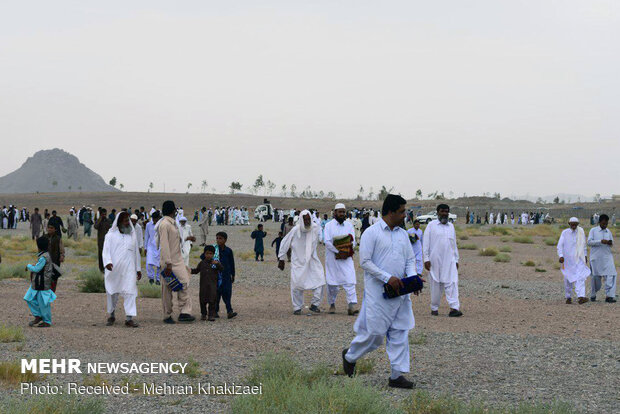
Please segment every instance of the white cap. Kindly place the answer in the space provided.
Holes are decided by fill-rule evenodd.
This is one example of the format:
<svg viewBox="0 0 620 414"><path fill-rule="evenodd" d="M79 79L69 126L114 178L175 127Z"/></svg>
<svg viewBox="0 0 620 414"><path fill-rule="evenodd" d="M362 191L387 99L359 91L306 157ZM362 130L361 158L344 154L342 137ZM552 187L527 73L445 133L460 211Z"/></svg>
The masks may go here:
<svg viewBox="0 0 620 414"><path fill-rule="evenodd" d="M579 223L579 219L576 217L571 217L568 222L571 223Z"/></svg>
<svg viewBox="0 0 620 414"><path fill-rule="evenodd" d="M179 222L183 221L187 221L187 218L183 216L181 216L178 220Z"/></svg>
<svg viewBox="0 0 620 414"><path fill-rule="evenodd" d="M132 214L130 217L131 220L138 220L138 216L136 214Z"/></svg>
<svg viewBox="0 0 620 414"><path fill-rule="evenodd" d="M342 203L337 203L335 206L335 210L342 209L346 209L345 205Z"/></svg>

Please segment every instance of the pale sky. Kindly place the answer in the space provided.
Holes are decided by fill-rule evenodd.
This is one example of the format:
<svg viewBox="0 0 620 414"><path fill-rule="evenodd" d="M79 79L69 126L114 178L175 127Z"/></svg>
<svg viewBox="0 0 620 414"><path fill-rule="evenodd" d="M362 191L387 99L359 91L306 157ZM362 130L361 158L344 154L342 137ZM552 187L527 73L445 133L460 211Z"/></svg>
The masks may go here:
<svg viewBox="0 0 620 414"><path fill-rule="evenodd" d="M115 175L127 190L144 191L151 180L157 189L184 191L189 181L197 192L203 179L222 193L233 179L250 185L259 173L277 183L353 196L359 187L392 187L410 198L419 187L425 194L436 190L471 195L498 191L503 195L573 193L588 195L620 193L620 103L620 2L615 0L499 1L229 1L54 1L2 2L0 10L0 177L14 170L37 150L59 147L72 153L107 181Z"/></svg>

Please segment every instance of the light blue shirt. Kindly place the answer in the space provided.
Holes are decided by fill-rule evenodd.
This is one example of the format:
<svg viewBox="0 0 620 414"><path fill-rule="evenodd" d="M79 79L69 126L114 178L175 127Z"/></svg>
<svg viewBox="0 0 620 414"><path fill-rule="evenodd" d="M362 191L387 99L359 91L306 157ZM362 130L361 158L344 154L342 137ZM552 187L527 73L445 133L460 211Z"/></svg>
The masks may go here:
<svg viewBox="0 0 620 414"><path fill-rule="evenodd" d="M27 267L30 272L37 273L41 271L45 266L47 261L46 261L45 257L41 254L38 259L36 265L34 265L28 264Z"/></svg>
<svg viewBox="0 0 620 414"><path fill-rule="evenodd" d="M601 240L613 240L613 234L607 227L604 231L599 225L591 229L589 233L587 243L590 248L590 262L593 276L613 276L617 274L612 252L612 247L606 244L602 244Z"/></svg>

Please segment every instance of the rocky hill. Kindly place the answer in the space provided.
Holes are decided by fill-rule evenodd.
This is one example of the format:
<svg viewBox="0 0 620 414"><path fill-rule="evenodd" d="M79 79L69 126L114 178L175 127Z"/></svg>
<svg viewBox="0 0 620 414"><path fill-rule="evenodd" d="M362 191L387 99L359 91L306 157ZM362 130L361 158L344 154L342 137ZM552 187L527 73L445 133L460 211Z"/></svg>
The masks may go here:
<svg viewBox="0 0 620 414"><path fill-rule="evenodd" d="M77 157L63 150L56 148L55 149L38 151L33 156L28 158L20 168L4 177L0 177L0 193L35 193L84 191L85 192L102 192L119 191L105 182L100 176L80 162Z"/></svg>

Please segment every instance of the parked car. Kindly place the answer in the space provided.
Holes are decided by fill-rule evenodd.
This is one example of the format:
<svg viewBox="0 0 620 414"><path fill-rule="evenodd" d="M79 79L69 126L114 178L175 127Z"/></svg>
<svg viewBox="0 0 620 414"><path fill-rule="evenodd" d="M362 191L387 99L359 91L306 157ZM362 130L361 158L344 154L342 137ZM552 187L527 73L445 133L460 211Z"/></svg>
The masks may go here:
<svg viewBox="0 0 620 414"><path fill-rule="evenodd" d="M424 215L417 216L416 219L420 221L421 223L425 223L427 224L431 222L432 220L436 220L437 218L437 213L435 210ZM453 222L457 220L457 215L450 213L449 214L449 222Z"/></svg>

